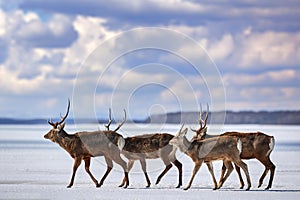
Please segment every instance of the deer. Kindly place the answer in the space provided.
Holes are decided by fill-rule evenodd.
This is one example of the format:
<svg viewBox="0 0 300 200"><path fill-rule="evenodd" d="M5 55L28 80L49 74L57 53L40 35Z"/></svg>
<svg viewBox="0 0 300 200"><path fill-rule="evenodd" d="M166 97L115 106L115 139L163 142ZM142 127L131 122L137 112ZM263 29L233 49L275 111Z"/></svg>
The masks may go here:
<svg viewBox="0 0 300 200"><path fill-rule="evenodd" d="M198 130L190 129L196 133L192 140L200 140L217 137L229 136L238 137L242 142L242 146L241 159L256 159L262 163L265 167L265 169L259 180L258 189L262 186L265 177L270 170L270 177L268 185L265 190L271 189L276 166L272 162L270 159L270 155L273 150L275 145L275 141L274 137L261 132L250 132L246 133L242 132L226 132L220 135L207 135L207 129L206 125L208 117L209 109L208 104L207 107L206 116L204 120L202 120L203 112L200 104L200 117L198 121L200 126ZM232 165L228 163L223 163L221 175L219 183L219 188L225 183L221 181L227 169L232 171L233 169ZM240 189L243 189L244 185L243 177L241 176L240 167L236 165L235 166L240 182ZM201 124L204 123L204 125Z"/></svg>
<svg viewBox="0 0 300 200"><path fill-rule="evenodd" d="M135 161L139 160L146 179L147 184L146 187L150 187L151 183L147 173L146 166L146 159L155 159L160 158L164 163L166 167L165 168L158 177L155 184L158 184L162 178L172 167L172 163L178 168L179 174L179 182L176 188L179 188L182 184L182 164L177 160L176 155L176 148L168 143L174 136L170 134L166 133L155 133L153 134L147 134L130 137L125 138L125 144L123 148L121 153L128 159L128 174L133 166ZM112 121L111 118L111 110L109 110L109 122L105 126L109 131L109 127ZM126 183L126 177L122 180L121 186Z"/></svg>
<svg viewBox="0 0 300 200"><path fill-rule="evenodd" d="M123 185L125 189L129 184L127 164L121 157L120 154L125 143L125 141L122 135L118 134L117 130L125 123L125 118L121 123L115 130L107 131L101 131L101 130L90 132L85 131L83 132L77 132L73 134L68 134L64 129L65 125L65 121L69 113L70 105L70 100L68 100L68 107L65 116L61 116L61 120L58 122L52 122L51 118L48 122L52 127L52 128L48 133L44 135L44 138L56 143L70 154L74 161L72 176L67 188L72 188L74 181L76 172L82 161L82 159L85 163L85 170L92 180L97 187L101 187L103 185L104 181L112 169L113 167L113 161L120 165L124 171L124 178L126 183ZM89 166L90 168L91 157L104 156L107 165L107 169L99 184L90 171Z"/></svg>
<svg viewBox="0 0 300 200"><path fill-rule="evenodd" d="M249 190L251 186L251 182L249 174L247 165L240 159L240 154L242 150L242 146L241 141L238 137L231 137L231 136L207 139L199 141L199 140L190 141L186 138L186 134L188 130L187 128L183 130L184 124L179 131L176 136L175 136L170 140L169 144L177 146L181 151L190 157L193 161L195 165L193 170L192 175L188 184L183 190L188 190L191 186L195 176L203 163L204 162L210 162L218 160L222 160L228 163L232 162L242 168L246 176L248 186L246 190ZM223 183L228 178L231 172L227 171L226 175L222 179Z"/></svg>

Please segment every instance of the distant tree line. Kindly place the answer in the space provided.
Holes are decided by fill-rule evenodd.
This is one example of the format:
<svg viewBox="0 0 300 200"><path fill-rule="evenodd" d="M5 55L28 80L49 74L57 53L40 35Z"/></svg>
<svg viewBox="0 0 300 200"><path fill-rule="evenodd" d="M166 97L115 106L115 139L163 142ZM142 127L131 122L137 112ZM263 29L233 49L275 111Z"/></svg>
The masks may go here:
<svg viewBox="0 0 300 200"><path fill-rule="evenodd" d="M257 112L251 111L242 111L238 112L228 111L226 112L213 112L209 114L208 122L218 124L222 123L229 124L278 124L293 125L300 124L300 111L274 111L270 112L266 111L261 111ZM170 113L158 115L153 115L146 119L145 122L148 123L198 123L199 116L199 112L178 112L174 113ZM206 115L205 111L203 115Z"/></svg>
<svg viewBox="0 0 300 200"><path fill-rule="evenodd" d="M217 124L271 124L294 125L300 125L300 111L270 111L272 112L264 111L255 112L253 111L241 111L239 112L227 111L225 112L213 112L209 113L208 123ZM180 123L191 124L198 123L199 116L199 112L176 112L170 113L153 115L143 120L132 120L134 121L127 120L127 123L133 123L131 122L140 123L172 123L176 124ZM0 118L0 124L47 124L47 119L22 119L4 118ZM69 124L78 123L107 123L108 119L99 119L98 120L92 119L80 119L72 120L74 119L69 119L65 121ZM206 115L205 111L203 115Z"/></svg>

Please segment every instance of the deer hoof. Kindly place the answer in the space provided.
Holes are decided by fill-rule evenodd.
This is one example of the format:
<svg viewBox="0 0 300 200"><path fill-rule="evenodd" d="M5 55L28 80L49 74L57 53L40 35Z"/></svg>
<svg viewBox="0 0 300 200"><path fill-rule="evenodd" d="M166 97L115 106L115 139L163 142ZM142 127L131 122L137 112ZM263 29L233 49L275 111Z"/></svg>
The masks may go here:
<svg viewBox="0 0 300 200"><path fill-rule="evenodd" d="M258 188L260 188L262 184L263 183L259 183Z"/></svg>

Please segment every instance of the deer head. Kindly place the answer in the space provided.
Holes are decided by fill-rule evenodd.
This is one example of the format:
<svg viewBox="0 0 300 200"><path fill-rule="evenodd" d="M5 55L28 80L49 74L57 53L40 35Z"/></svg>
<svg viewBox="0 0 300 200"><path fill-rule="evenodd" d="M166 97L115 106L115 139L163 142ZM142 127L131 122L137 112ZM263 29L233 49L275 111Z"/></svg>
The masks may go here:
<svg viewBox="0 0 300 200"><path fill-rule="evenodd" d="M192 140L199 139L204 139L206 135L207 131L207 127L206 127L208 116L209 111L209 107L208 103L207 106L206 115L204 120L202 119L203 117L203 113L201 103L200 105L200 116L198 122L200 126L199 129L195 130L195 129L190 128L192 131L196 133L196 134L192 139Z"/></svg>
<svg viewBox="0 0 300 200"><path fill-rule="evenodd" d="M116 129L112 132L114 132L118 131L121 127L126 121L126 111L124 108L123 112L124 110L124 115L123 119ZM109 108L109 120L108 124L105 125L105 126L109 132L109 128L112 122L111 113L111 108Z"/></svg>
<svg viewBox="0 0 300 200"><path fill-rule="evenodd" d="M52 122L52 120L48 121L48 122L53 128L46 134L44 136L45 139L48 139L54 142L57 142L58 138L60 132L63 131L65 124L64 120L65 121L69 113L70 105L70 101L68 98L68 106L67 111L64 117L61 116L61 120L58 122Z"/></svg>
<svg viewBox="0 0 300 200"><path fill-rule="evenodd" d="M169 142L170 145L173 145L182 149L183 148L184 140L187 138L185 137L188 130L186 127L183 131L184 124L183 124L180 129L179 131Z"/></svg>

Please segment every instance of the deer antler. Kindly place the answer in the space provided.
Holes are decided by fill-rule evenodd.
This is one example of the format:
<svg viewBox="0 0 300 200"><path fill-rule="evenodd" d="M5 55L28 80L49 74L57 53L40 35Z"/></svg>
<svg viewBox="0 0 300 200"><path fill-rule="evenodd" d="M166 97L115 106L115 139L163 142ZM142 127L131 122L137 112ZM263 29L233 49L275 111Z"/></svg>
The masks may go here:
<svg viewBox="0 0 300 200"><path fill-rule="evenodd" d="M197 130L192 128L191 126L190 129L190 130L194 132L197 132Z"/></svg>
<svg viewBox="0 0 300 200"><path fill-rule="evenodd" d="M52 122L52 121L51 117L49 121L48 119L48 124L49 124L55 128L60 124L64 122L67 117L69 113L70 105L70 99L68 99L68 105L67 112L63 118L61 114L60 113L61 121L59 122L54 122L56 123Z"/></svg>
<svg viewBox="0 0 300 200"><path fill-rule="evenodd" d="M61 120L62 121L58 122L58 124L62 124L65 120L67 117L69 113L70 105L70 99L68 99L68 106L67 111L64 117L63 118L60 114L61 118Z"/></svg>
<svg viewBox="0 0 300 200"><path fill-rule="evenodd" d="M54 127L55 127L55 124L53 123L51 117L49 121L48 119L48 124L49 124Z"/></svg>
<svg viewBox="0 0 300 200"><path fill-rule="evenodd" d="M198 121L198 122L200 126L201 127L197 130L193 129L190 127L190 128L192 131L197 133L198 134L199 134L201 130L205 128L207 123L209 110L209 106L207 103L207 106L206 115L204 120L202 119L203 115L202 106L200 103L200 115Z"/></svg>
<svg viewBox="0 0 300 200"><path fill-rule="evenodd" d="M114 132L118 131L125 122L126 120L126 111L124 108L124 117L122 121L114 131Z"/></svg>
<svg viewBox="0 0 300 200"><path fill-rule="evenodd" d="M204 120L204 124L203 128L206 127L208 116L209 110L209 106L207 102L207 105L206 116Z"/></svg>
<svg viewBox="0 0 300 200"><path fill-rule="evenodd" d="M202 123L203 119L202 121L203 111L202 110L202 106L200 103L200 114L198 122L199 122L200 128L201 130L202 128Z"/></svg>
<svg viewBox="0 0 300 200"><path fill-rule="evenodd" d="M181 125L180 132L181 132L184 127L185 124L184 123Z"/></svg>
<svg viewBox="0 0 300 200"><path fill-rule="evenodd" d="M109 108L109 121L107 125L103 125L108 129L106 130L109 130L109 126L110 126L112 122L111 113L111 108Z"/></svg>

